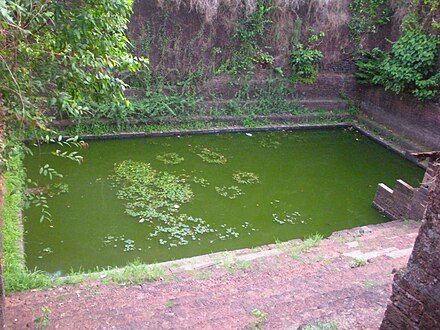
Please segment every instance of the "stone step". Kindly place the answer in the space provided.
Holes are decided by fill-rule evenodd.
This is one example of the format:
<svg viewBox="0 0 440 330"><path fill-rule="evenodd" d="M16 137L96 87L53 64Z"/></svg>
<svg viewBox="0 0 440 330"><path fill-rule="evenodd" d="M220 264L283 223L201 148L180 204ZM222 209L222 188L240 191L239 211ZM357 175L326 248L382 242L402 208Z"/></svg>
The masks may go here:
<svg viewBox="0 0 440 330"><path fill-rule="evenodd" d="M316 98L314 99L294 99L288 100L292 105L293 110L296 106L298 109L305 108L311 111L316 110L347 110L347 104L345 101L337 99ZM222 109L227 108L231 106L231 100L223 99L221 100L207 100L201 102L200 107L206 109ZM254 99L243 101L234 101L234 107L237 106L242 107L249 106L253 106L257 105L259 101ZM277 113L278 112L276 108L274 108L273 113Z"/></svg>

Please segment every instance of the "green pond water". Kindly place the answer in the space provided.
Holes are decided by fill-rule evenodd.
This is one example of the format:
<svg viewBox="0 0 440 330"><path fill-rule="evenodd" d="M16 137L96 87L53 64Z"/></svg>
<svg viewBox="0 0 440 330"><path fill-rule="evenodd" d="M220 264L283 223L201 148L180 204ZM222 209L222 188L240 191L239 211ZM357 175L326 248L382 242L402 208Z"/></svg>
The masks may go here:
<svg viewBox="0 0 440 330"><path fill-rule="evenodd" d="M41 184L48 183L38 175L39 168L47 163L65 175L62 182L68 185L68 191L48 199L53 221L39 222L41 214L38 208L32 206L25 210L25 250L27 266L60 275L73 270L88 270L96 267L119 266L136 259L149 263L171 260L219 251L258 246L274 242L306 237L317 232L327 236L334 231L387 221L371 206L377 184L381 182L393 186L396 179L400 178L416 186L422 178L423 171L408 161L382 147L356 131L348 129L332 129L283 132L233 133L210 135L187 135L176 137L156 137L90 142L90 147L81 151L85 161L82 165L49 155L59 147L50 144L34 150L34 155L26 158L25 163L29 177ZM186 199L155 210L166 218L162 227L160 219L147 217L142 206L130 207L128 203L136 202L135 187L129 182L123 184L115 179L115 163L124 168L128 159L133 166L145 166L149 162L156 176L163 179L164 171L170 173L165 181L174 186L176 197ZM168 158L179 164L163 164ZM173 229L167 232L170 222ZM149 176L142 174L142 181ZM219 163L206 162L213 159ZM142 183L136 191L143 188Z"/></svg>

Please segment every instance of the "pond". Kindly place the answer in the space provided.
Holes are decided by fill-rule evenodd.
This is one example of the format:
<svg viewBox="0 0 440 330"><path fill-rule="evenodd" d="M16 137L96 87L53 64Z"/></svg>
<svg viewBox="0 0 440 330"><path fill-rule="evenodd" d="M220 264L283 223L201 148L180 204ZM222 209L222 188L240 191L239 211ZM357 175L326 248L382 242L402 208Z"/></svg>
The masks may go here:
<svg viewBox="0 0 440 330"><path fill-rule="evenodd" d="M48 202L53 220L40 222L41 210L33 206L25 209L25 250L27 266L60 275L65 274L72 270L90 270L96 267L119 266L138 258L147 264L220 251L259 246L274 242L306 237L317 232L327 237L334 231L387 221L371 205L378 183L383 182L392 186L398 177L416 186L423 177L423 170L352 129L321 129L279 132L227 133L208 135L185 135L174 137L156 137L93 141L88 149L81 150L85 160L82 165L49 155L58 147L50 144L33 150L35 154L25 159L28 176L41 184L50 184ZM42 182L37 171L47 163L63 174L64 179Z"/></svg>

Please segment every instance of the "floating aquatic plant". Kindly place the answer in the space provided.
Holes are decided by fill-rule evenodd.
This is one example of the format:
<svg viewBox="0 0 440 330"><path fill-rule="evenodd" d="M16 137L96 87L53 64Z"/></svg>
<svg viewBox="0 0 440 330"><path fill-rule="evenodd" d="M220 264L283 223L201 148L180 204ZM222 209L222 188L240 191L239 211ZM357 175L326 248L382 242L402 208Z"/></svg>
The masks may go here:
<svg viewBox="0 0 440 330"><path fill-rule="evenodd" d="M46 247L48 248L45 248L40 251L40 255L38 255L38 258L41 259L45 256L49 254L52 254L53 252L53 251L50 247Z"/></svg>
<svg viewBox="0 0 440 330"><path fill-rule="evenodd" d="M205 162L213 164L224 164L227 162L227 158L223 155L217 152L216 152L204 147L199 146L195 148L196 152L197 155Z"/></svg>
<svg viewBox="0 0 440 330"><path fill-rule="evenodd" d="M297 212L290 213L286 213L282 215L276 214L274 212L273 216L272 214L274 222L276 222L280 224L287 224L285 223L292 224L300 224L298 223L304 224L305 222L305 220L303 220L300 213L296 211Z"/></svg>
<svg viewBox="0 0 440 330"><path fill-rule="evenodd" d="M169 218L160 225L156 226L154 231L148 235L147 240L161 235L166 237L166 239L160 238L158 243L162 245L168 244L171 247L186 245L191 241L200 240L200 236L204 234L211 233L215 231L205 220L184 214L177 217Z"/></svg>
<svg viewBox="0 0 440 330"><path fill-rule="evenodd" d="M281 143L276 137L275 139L272 135L269 135L262 137L260 141L259 142L262 147L272 149L277 149L281 144Z"/></svg>
<svg viewBox="0 0 440 330"><path fill-rule="evenodd" d="M135 250L135 241L130 239L128 239L124 241L124 252L133 251Z"/></svg>
<svg viewBox="0 0 440 330"><path fill-rule="evenodd" d="M240 234L237 232L235 227L232 227L226 228L226 224L224 224L220 227L224 230L222 231L217 233L217 237L221 240L224 240L234 238L238 238Z"/></svg>
<svg viewBox="0 0 440 330"><path fill-rule="evenodd" d="M203 219L177 213L182 204L189 202L193 195L189 185L182 176L173 175L166 172L157 171L151 168L150 164L146 163L130 161L125 161L115 165L115 174L111 177L118 188L117 197L126 201L126 213L137 218L140 223L147 222L153 225L153 230L147 238L150 240L157 237L159 244L174 247L187 244L192 240L200 240L199 235L215 232ZM123 237L116 237L109 236L104 242L109 244L116 239L125 241L124 251L131 251L135 249L134 242Z"/></svg>
<svg viewBox="0 0 440 330"><path fill-rule="evenodd" d="M244 194L244 193L239 187L235 186L225 187L227 186L217 187L216 185L215 189L217 193L224 197L231 199L235 199L239 196Z"/></svg>
<svg viewBox="0 0 440 330"><path fill-rule="evenodd" d="M111 235L107 235L106 237L105 235L103 242L104 246L113 246L111 247L117 248L121 245L123 249L124 252L127 252L136 250L135 244L135 240L127 239L123 236L125 235L115 236ZM137 250L141 251L143 249L139 248Z"/></svg>
<svg viewBox="0 0 440 330"><path fill-rule="evenodd" d="M178 210L182 204L189 202L193 195L193 193L190 187L183 178L166 172L156 171L147 163L128 160L114 165L114 173L111 177L113 180L113 185L119 188L117 195L118 198L126 201L126 213L134 217L138 217L140 221L165 220Z"/></svg>
<svg viewBox="0 0 440 330"><path fill-rule="evenodd" d="M53 197L58 196L62 194L70 192L69 191L69 185L65 183L53 183L48 186L48 190L47 192L48 196L52 198Z"/></svg>
<svg viewBox="0 0 440 330"><path fill-rule="evenodd" d="M163 153L165 154L160 154L156 156L156 160L157 159L167 165L176 165L182 163L184 160L184 158L179 156L177 153Z"/></svg>
<svg viewBox="0 0 440 330"><path fill-rule="evenodd" d="M238 171L233 174L233 178L237 183L244 184L252 184L259 183L259 178L255 173L249 172L242 172Z"/></svg>
<svg viewBox="0 0 440 330"><path fill-rule="evenodd" d="M197 184L199 184L203 187L206 187L210 185L209 181L206 179L200 177L194 176L193 178L192 176L192 181Z"/></svg>

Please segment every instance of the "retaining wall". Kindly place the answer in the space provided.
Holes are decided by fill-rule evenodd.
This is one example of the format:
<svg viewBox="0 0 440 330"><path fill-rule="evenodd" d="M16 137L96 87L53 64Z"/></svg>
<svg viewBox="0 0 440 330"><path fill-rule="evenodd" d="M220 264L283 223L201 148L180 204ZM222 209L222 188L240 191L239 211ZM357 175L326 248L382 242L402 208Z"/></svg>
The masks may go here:
<svg viewBox="0 0 440 330"><path fill-rule="evenodd" d="M398 95L391 92L387 92L381 87L374 87L358 86L357 98L361 106L362 112L364 114L374 121L384 125L394 132L397 137L405 137L424 145L433 150L440 150L440 101L421 103L415 97L406 94L402 95Z"/></svg>
<svg viewBox="0 0 440 330"><path fill-rule="evenodd" d="M435 168L436 175L435 184L432 185L429 194L429 201L425 219L421 227L406 269L396 274L394 280L391 301L388 306L381 327L382 330L420 329L440 329L440 216L440 163Z"/></svg>
<svg viewBox="0 0 440 330"><path fill-rule="evenodd" d="M435 166L432 162L428 167L426 171L421 186L416 188L401 180L397 180L393 190L383 183L379 183L373 203L373 206L392 220L402 220L406 219L419 220L423 219L426 209L428 198L428 192L434 181L435 170Z"/></svg>

